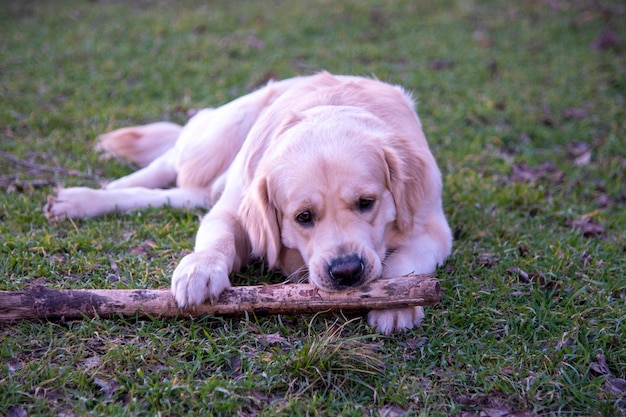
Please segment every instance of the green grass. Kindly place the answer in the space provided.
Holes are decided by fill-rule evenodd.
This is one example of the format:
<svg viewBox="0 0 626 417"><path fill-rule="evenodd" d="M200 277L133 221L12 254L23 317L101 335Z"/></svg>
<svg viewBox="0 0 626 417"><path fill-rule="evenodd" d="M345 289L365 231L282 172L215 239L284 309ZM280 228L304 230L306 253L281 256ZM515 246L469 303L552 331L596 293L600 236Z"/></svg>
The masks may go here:
<svg viewBox="0 0 626 417"><path fill-rule="evenodd" d="M64 322L28 321L0 325L0 415L158 415L327 416L398 415L577 415L620 416L626 408L626 393L618 388L626 373L626 179L626 10L620 1L356 1L259 2L244 0L161 2L147 0L135 3L70 1L4 2L0 8L0 150L33 166L0 157L0 290L21 290L40 283L52 288L166 288L177 261L191 249L200 211L160 209L72 222L46 223L41 207L56 185L91 185L129 173L131 168L117 162L103 162L92 149L95 135L113 128L159 120L184 122L190 109L220 105L259 86L270 75L283 78L324 69L332 72L371 75L403 85L415 93L424 127L445 179L444 204L456 237L453 255L439 273L445 291L441 304L428 309L423 328L389 338L371 332L360 318L350 320L339 315L182 319L98 318ZM254 283L263 270L257 266L240 274L236 282ZM576 164L575 142L585 142L591 159ZM617 40L600 49L593 46L604 31L611 31ZM517 180L520 164L545 169L527 173L527 180ZM601 228L595 232L574 225L586 218ZM599 355L606 357L606 371L601 371Z"/></svg>

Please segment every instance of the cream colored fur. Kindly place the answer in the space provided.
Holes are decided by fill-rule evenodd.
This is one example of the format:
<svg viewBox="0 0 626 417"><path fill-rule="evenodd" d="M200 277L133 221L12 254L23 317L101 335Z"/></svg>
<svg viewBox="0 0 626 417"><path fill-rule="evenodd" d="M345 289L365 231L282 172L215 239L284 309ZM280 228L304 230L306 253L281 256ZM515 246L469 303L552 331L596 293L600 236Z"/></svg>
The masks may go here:
<svg viewBox="0 0 626 417"><path fill-rule="evenodd" d="M184 257L172 275L172 291L179 306L188 307L215 300L230 285L229 274L258 257L297 280L307 280L322 290L337 291L388 276L432 272L451 252L452 238L441 204L441 175L428 146L410 96L400 88L369 78L320 74L276 82L218 108L202 110L183 127L170 124L155 124L121 129L102 136L100 149L145 167L100 189L78 188L60 189L44 208L49 220L92 216L153 206L197 206L211 208L200 224L193 253ZM383 334L418 327L424 315L421 306L398 310L379 310L368 313L368 323Z"/></svg>

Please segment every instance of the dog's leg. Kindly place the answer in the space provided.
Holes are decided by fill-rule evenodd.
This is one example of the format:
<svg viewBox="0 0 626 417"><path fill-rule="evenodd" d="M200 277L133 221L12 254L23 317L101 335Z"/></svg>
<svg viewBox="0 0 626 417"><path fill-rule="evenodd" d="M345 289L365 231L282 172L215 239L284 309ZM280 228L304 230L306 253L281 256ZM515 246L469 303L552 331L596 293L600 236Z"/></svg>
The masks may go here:
<svg viewBox="0 0 626 417"><path fill-rule="evenodd" d="M443 213L430 224L429 232L415 237L392 253L384 262L383 276L387 277L400 276L411 274L431 273L435 271L438 265L442 264L450 253L452 245L451 233ZM373 310L368 313L368 324L384 334L389 334L395 331L406 331L420 326L424 316L423 307L417 306L403 309Z"/></svg>
<svg viewBox="0 0 626 417"><path fill-rule="evenodd" d="M202 221L196 236L194 252L184 257L175 270L172 277L171 289L179 308L192 307L203 303L207 300L214 302L225 289L230 287L229 274L238 270L243 265L249 262L251 255L251 244L247 233L243 226L239 215L239 211L243 190L243 185L239 178L245 159L243 155L239 153L231 166L225 181L225 187L222 195Z"/></svg>
<svg viewBox="0 0 626 417"><path fill-rule="evenodd" d="M235 211L226 205L223 196L202 221L197 236L194 252L184 257L173 273L171 290L179 307L192 307L203 303L207 300L214 303L222 292L231 286L229 278L230 273L237 270L249 260L250 246L247 236Z"/></svg>
<svg viewBox="0 0 626 417"><path fill-rule="evenodd" d="M420 326L424 316L423 308L419 306L402 309L373 310L368 313L367 321L369 325L384 334L389 334L396 331L405 331ZM415 265L415 260L420 259L420 254L411 252L419 252L410 247L404 247L397 250L386 259L384 263L384 276L400 276L412 273L428 273L433 272L436 267L435 263L430 267Z"/></svg>
<svg viewBox="0 0 626 417"><path fill-rule="evenodd" d="M157 189L169 186L175 182L176 176L175 160L176 156L176 150L172 149L159 157L148 166L136 172L109 183L104 189L94 189L82 187L59 189L56 196L49 197L45 210L46 217L50 220L58 220L64 218L72 218L93 217L114 212L119 212L154 206L170 205L174 207L195 206L208 207L211 203L205 192L199 189L191 188Z"/></svg>
<svg viewBox="0 0 626 417"><path fill-rule="evenodd" d="M104 188L109 189L118 189L135 187L156 188L166 188L173 185L176 181L177 173L175 164L177 155L177 150L173 148L157 158L146 167L129 175L122 177L107 184Z"/></svg>
<svg viewBox="0 0 626 417"><path fill-rule="evenodd" d="M57 196L50 196L44 210L46 217L51 221L61 220L67 218L76 218L95 217L110 213L127 211L150 207L159 207L165 205L173 207L207 207L210 203L206 190L186 188L158 189L150 189L142 187L137 187L117 189L94 189L83 187L59 189Z"/></svg>

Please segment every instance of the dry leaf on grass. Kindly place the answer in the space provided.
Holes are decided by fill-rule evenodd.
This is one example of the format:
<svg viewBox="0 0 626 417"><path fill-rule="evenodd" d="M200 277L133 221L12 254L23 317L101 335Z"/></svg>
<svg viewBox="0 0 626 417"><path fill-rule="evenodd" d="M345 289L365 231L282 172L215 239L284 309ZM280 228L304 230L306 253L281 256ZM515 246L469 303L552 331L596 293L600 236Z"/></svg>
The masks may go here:
<svg viewBox="0 0 626 417"><path fill-rule="evenodd" d="M147 239L140 245L130 249L129 253L132 254L142 255L147 253L158 246L156 242L155 241L151 239Z"/></svg>
<svg viewBox="0 0 626 417"><path fill-rule="evenodd" d="M476 260L478 264L482 265L486 267L492 267L498 263L501 257L497 254L491 253L481 253Z"/></svg>
<svg viewBox="0 0 626 417"><path fill-rule="evenodd" d="M497 391L481 396L473 396L463 395L455 399L462 405L478 409L479 410L475 412L466 411L460 414L466 417L533 417L533 414L524 411L516 410L511 406L503 393Z"/></svg>
<svg viewBox="0 0 626 417"><path fill-rule="evenodd" d="M588 117L590 114L586 109L580 108L567 108L563 110L563 117L566 119L571 120L576 119L580 119Z"/></svg>
<svg viewBox="0 0 626 417"><path fill-rule="evenodd" d="M617 35L613 30L609 29L604 29L598 36L594 41L592 45L594 49L598 50L602 50L615 49L619 46L619 39Z"/></svg>
<svg viewBox="0 0 626 417"><path fill-rule="evenodd" d="M626 380L621 378L615 378L609 377L605 382L605 387L607 391L613 394L620 396L626 395Z"/></svg>
<svg viewBox="0 0 626 417"><path fill-rule="evenodd" d="M570 157L574 158L574 164L577 166L585 166L589 164L591 160L592 155L592 151L591 147L588 143L579 141L572 141L567 144L567 152ZM574 110L582 110L580 109L570 109L574 115Z"/></svg>
<svg viewBox="0 0 626 417"><path fill-rule="evenodd" d="M584 237L596 237L602 235L605 231L604 227L600 224L596 223L592 217L583 217L583 218L566 222L566 225L570 226L581 231Z"/></svg>
<svg viewBox="0 0 626 417"><path fill-rule="evenodd" d="M8 409L8 413L7 416L10 417L27 417L27 411L22 408L18 406L12 406Z"/></svg>
<svg viewBox="0 0 626 417"><path fill-rule="evenodd" d="M507 269L507 272L512 275L517 276L520 282L525 283L530 283L531 281L529 274L520 268L518 267L512 267Z"/></svg>
<svg viewBox="0 0 626 417"><path fill-rule="evenodd" d="M577 157L585 153L590 151L590 146L588 143L580 141L572 141L567 144L566 148L569 155L573 157Z"/></svg>
<svg viewBox="0 0 626 417"><path fill-rule="evenodd" d="M278 333L274 333L270 334L263 334L258 337L258 340L261 345L265 347L275 345L280 345L287 342L287 339L283 337Z"/></svg>
<svg viewBox="0 0 626 417"><path fill-rule="evenodd" d="M605 354L599 353L596 357L596 361L591 363L590 367L592 371L601 376L606 376L605 385L605 389L610 393L614 395L621 396L626 395L626 380L622 378L617 378L613 377L609 367L606 361Z"/></svg>
<svg viewBox="0 0 626 417"><path fill-rule="evenodd" d="M379 407L378 412L381 417L395 417L402 416L406 415L407 411L407 410L403 408L396 405L386 405L388 406Z"/></svg>
<svg viewBox="0 0 626 417"><path fill-rule="evenodd" d="M432 60L427 63L427 67L432 70L438 71L450 69L454 68L455 65L453 61L446 59L435 59L437 60Z"/></svg>
<svg viewBox="0 0 626 417"><path fill-rule="evenodd" d="M533 417L533 414L521 411L512 411L500 409L487 409L480 412L479 417Z"/></svg>
<svg viewBox="0 0 626 417"><path fill-rule="evenodd" d="M111 399L113 395L120 387L116 380L114 378L110 378L95 376L93 380L94 384L98 386L104 394L105 399Z"/></svg>
<svg viewBox="0 0 626 417"><path fill-rule="evenodd" d="M538 166L532 167L522 161L521 163L517 163L512 166L510 176L511 181L518 182L533 182L539 180L548 180L555 183L560 183L563 179L563 173L558 169L554 163L550 162L546 162Z"/></svg>

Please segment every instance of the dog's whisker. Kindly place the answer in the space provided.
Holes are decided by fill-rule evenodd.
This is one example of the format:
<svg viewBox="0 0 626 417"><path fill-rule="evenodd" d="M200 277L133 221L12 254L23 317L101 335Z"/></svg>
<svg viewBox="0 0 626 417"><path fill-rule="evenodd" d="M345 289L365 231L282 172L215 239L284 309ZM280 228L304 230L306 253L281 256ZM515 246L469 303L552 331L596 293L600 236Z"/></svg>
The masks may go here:
<svg viewBox="0 0 626 417"><path fill-rule="evenodd" d="M305 265L303 265L295 271L291 273L288 277L288 281L294 283L304 283L308 282L310 273L309 275L308 267Z"/></svg>

